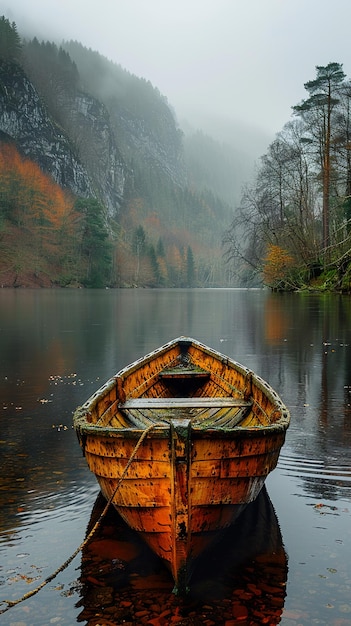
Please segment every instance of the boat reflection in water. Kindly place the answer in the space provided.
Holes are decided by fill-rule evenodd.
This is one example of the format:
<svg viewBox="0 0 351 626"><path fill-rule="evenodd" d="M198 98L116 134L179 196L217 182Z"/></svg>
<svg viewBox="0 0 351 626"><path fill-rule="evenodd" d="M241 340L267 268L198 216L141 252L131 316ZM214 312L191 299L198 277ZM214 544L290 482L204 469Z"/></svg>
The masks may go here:
<svg viewBox="0 0 351 626"><path fill-rule="evenodd" d="M287 559L277 518L265 486L255 501L247 506L237 523L222 533L219 541L199 558L188 595L181 598L172 593L174 585L170 572L138 535L127 526L111 506L92 540L85 548L82 555L81 581L82 597L78 605L83 608L78 618L79 622L86 620L88 626L120 624L189 625L208 623L223 624L227 622L255 623L275 625L280 622L284 605L287 576ZM88 533L99 518L105 505L105 499L99 494L92 512Z"/></svg>

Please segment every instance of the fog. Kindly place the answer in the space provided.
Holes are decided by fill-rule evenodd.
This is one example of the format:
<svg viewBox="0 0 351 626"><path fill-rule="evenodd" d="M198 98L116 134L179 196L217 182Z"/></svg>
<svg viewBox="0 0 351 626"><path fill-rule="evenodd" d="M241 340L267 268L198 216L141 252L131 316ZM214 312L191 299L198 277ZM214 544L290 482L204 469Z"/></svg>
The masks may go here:
<svg viewBox="0 0 351 626"><path fill-rule="evenodd" d="M349 44L349 26L351 22L351 3L347 0L335 0L332 4L325 0L69 0L0 0L0 14L17 23L19 34L58 42L73 39L99 52L134 74L151 81L167 98L181 121L185 119L192 125L259 156L291 117L291 107L306 97L304 82L315 78L315 65L325 65L331 61L343 63L345 73L350 77L351 67Z"/></svg>

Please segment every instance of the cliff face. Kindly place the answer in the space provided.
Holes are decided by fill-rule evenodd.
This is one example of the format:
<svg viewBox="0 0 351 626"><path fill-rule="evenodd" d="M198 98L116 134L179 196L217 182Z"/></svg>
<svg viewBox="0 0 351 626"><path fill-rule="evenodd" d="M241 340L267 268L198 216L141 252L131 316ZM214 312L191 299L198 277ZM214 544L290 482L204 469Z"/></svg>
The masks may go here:
<svg viewBox="0 0 351 626"><path fill-rule="evenodd" d="M149 81L135 76L91 50L85 48L77 42L65 42L62 46L74 64L79 76L78 85L84 85L84 90L102 102L106 107L120 152L131 167L156 172L178 186L186 186L186 175L183 157L183 134L178 127L173 113L166 99Z"/></svg>
<svg viewBox="0 0 351 626"><path fill-rule="evenodd" d="M89 197L93 191L93 185L87 172L74 153L68 139L60 129L49 116L36 90L23 71L18 65L1 62L0 67L0 130L7 136L12 139L23 154L39 164L43 171L51 175L57 183L80 196Z"/></svg>
<svg viewBox="0 0 351 626"><path fill-rule="evenodd" d="M15 142L20 151L35 162L61 186L84 198L95 197L105 206L108 218L117 218L124 199L128 181L133 188L133 164L143 168L161 171L169 180L178 185L185 184L180 135L167 104L158 102L159 111L153 109L153 119L147 119L137 111L131 111L119 103L108 106L95 96L81 90L57 89L57 85L53 85L53 92L48 100L39 91L22 68L18 64L1 61L0 66L0 132Z"/></svg>
<svg viewBox="0 0 351 626"><path fill-rule="evenodd" d="M166 104L156 100L152 119L146 114L133 115L129 110L120 105L115 104L109 107L111 118L122 146L123 152L135 163L144 163L149 168L160 171L169 180L176 185L183 187L187 179L183 157L182 132L177 128L171 111Z"/></svg>
<svg viewBox="0 0 351 626"><path fill-rule="evenodd" d="M61 186L84 198L97 197L106 207L109 217L116 217L123 198L127 168L118 150L111 128L107 111L103 104L87 94L80 93L65 97L65 109L69 111L64 129L52 118L33 84L18 65L2 62L0 66L0 131L10 139L14 141L21 152L34 161Z"/></svg>
<svg viewBox="0 0 351 626"><path fill-rule="evenodd" d="M90 195L97 196L105 206L109 217L115 219L122 203L125 190L125 185L128 173L128 169L120 153L111 127L109 115L105 106L96 99L85 93L79 92L68 100L69 115L65 119L65 128L78 153L80 161L88 173L93 190Z"/></svg>

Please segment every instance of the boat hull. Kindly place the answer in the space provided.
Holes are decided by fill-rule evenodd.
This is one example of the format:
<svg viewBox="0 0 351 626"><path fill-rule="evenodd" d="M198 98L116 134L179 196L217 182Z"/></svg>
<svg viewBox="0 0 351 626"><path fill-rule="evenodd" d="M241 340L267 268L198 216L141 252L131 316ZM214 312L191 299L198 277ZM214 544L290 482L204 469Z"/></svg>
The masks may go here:
<svg viewBox="0 0 351 626"><path fill-rule="evenodd" d="M169 566L179 592L183 592L187 586L196 560L219 535L236 520L246 505L257 498L268 474L276 467L289 419L287 410L269 386L245 368L227 359L224 364L214 352L204 353L202 345L188 340L187 354L191 354L192 366L196 368L196 376L188 376L168 368L180 354L176 341L169 344L169 349L158 350L154 359L146 358L119 373L76 412L74 422L89 468L95 475L105 498L111 502L128 525L140 534L152 549ZM165 384L160 373L166 378L170 376L172 393L187 390L189 398L170 395L165 398ZM137 427L141 419L150 420L149 432ZM127 415L136 420L133 428L123 421ZM227 426L240 419L240 425ZM196 377L207 380L200 384ZM219 393L218 377L222 380ZM201 371L210 372L206 378ZM215 410L217 418L211 420Z"/></svg>
<svg viewBox="0 0 351 626"><path fill-rule="evenodd" d="M191 428L175 423L159 437L150 435L139 448L121 485L116 489L136 446L136 439L116 437L87 437L85 444L85 454L90 470L95 474L103 494L108 501L113 496L112 503L126 523L141 535L155 553L167 563L179 588L187 584L195 560L216 538L217 534L235 521L245 506L257 497L269 472L275 468L284 439L284 433L277 433L269 438L259 432L249 438L239 431L236 437L221 437L212 433L192 433Z"/></svg>

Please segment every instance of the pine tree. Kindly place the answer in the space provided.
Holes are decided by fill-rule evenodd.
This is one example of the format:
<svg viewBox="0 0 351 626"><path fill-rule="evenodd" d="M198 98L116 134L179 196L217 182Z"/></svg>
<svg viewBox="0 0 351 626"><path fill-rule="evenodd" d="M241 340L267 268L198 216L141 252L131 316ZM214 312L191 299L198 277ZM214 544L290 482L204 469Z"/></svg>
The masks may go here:
<svg viewBox="0 0 351 626"><path fill-rule="evenodd" d="M21 57L21 41L19 36L17 30L16 24L14 22L11 24L8 19L1 15L0 20L0 61L20 61Z"/></svg>
<svg viewBox="0 0 351 626"><path fill-rule="evenodd" d="M104 221L102 205L95 199L92 198L87 200L82 199L78 199L75 204L75 209L84 215L84 225L81 244L82 254L86 262L86 277L83 282L87 286L96 288L106 286L110 281L110 276L112 264L112 248L108 238L108 232Z"/></svg>
<svg viewBox="0 0 351 626"><path fill-rule="evenodd" d="M312 130L312 135L317 131L317 139L319 146L319 152L321 160L321 169L323 185L323 244L324 250L328 250L329 242L330 179L331 177L331 150L332 128L331 122L333 108L339 103L338 94L341 83L345 80L345 75L342 68L342 64L333 62L325 66L316 66L317 75L315 79L304 84L304 88L309 92L309 98L298 105L293 107L294 112L310 123Z"/></svg>

